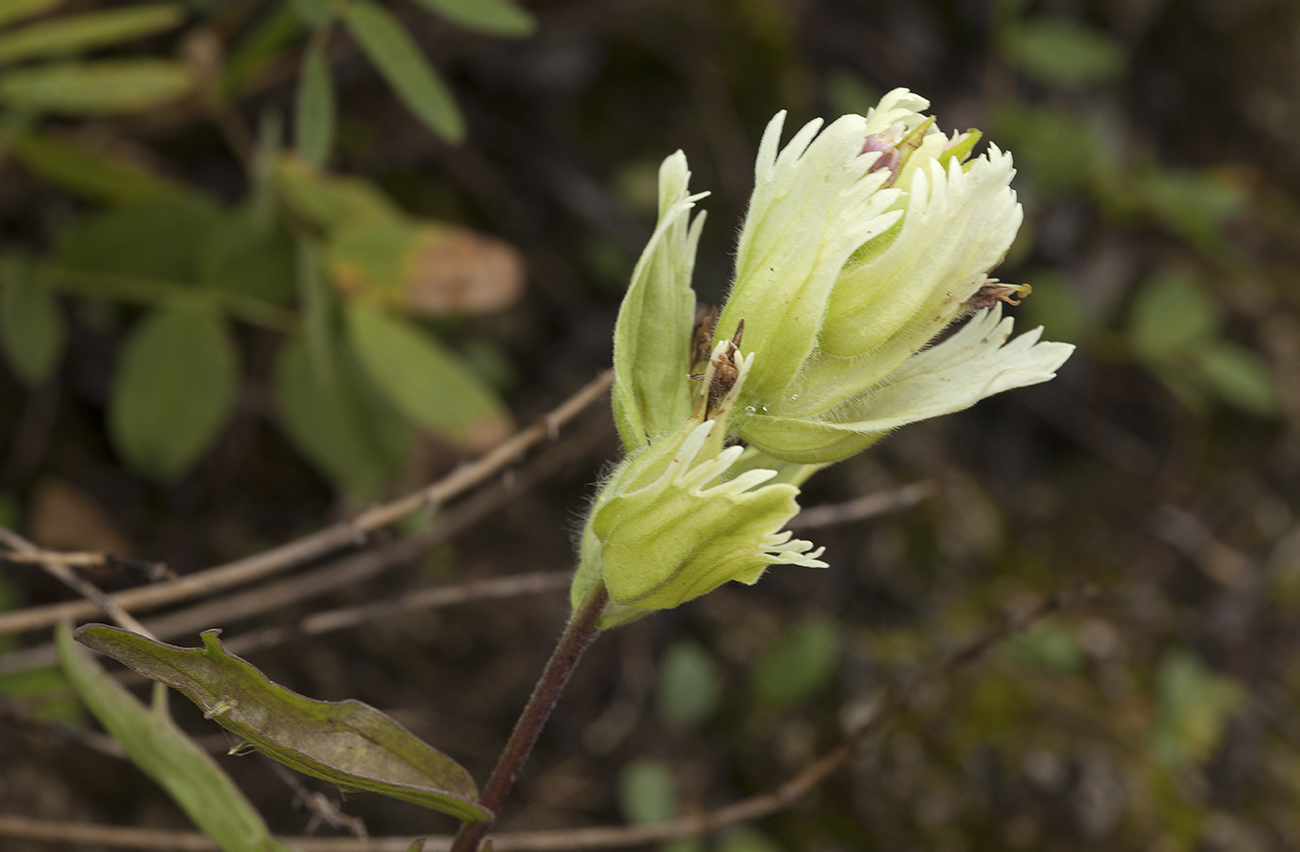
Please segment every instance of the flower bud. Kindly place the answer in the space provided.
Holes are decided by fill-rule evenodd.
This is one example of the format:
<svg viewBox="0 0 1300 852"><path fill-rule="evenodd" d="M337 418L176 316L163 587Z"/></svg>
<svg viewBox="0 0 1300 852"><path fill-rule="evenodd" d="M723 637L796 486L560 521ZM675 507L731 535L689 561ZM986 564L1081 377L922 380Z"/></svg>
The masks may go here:
<svg viewBox="0 0 1300 852"><path fill-rule="evenodd" d="M650 610L675 607L732 580L753 584L770 564L784 563L826 568L818 558L823 551L781 529L798 512L797 487L786 483L766 484L778 475L773 470L749 470L730 480L724 479L744 450L737 445L714 453L706 448L720 437L720 423L712 420L686 426L676 436L663 438L647 450L625 461L615 472L589 518L583 544L582 565L572 591L575 608L596 582L603 582L614 605L601 626L628 621Z"/></svg>

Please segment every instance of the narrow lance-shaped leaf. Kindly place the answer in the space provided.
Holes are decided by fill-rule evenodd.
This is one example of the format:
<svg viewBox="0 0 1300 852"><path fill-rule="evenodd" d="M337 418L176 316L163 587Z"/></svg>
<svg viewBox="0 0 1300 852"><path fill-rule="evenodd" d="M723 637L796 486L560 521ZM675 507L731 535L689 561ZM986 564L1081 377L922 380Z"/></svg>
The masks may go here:
<svg viewBox="0 0 1300 852"><path fill-rule="evenodd" d="M351 496L363 501L374 499L382 485L395 474L412 446L413 428L369 384L351 352L343 348L332 353L333 375L328 377L315 368L307 342L297 336L286 341L278 356L274 377L277 406L283 428L304 455Z"/></svg>
<svg viewBox="0 0 1300 852"><path fill-rule="evenodd" d="M510 0L416 0L422 5L452 22L464 27L503 37L517 37L529 35L536 29L536 23L531 14Z"/></svg>
<svg viewBox="0 0 1300 852"><path fill-rule="evenodd" d="M295 125L297 148L304 161L315 168L320 168L326 161L332 148L335 129L336 111L334 91L329 65L323 55L320 42L314 40L304 55L296 106Z"/></svg>
<svg viewBox="0 0 1300 852"><path fill-rule="evenodd" d="M164 711L146 709L125 689L98 667L91 655L74 642L71 628L64 622L55 632L63 669L82 700L138 768L164 788L207 836L225 852L288 852L287 848L272 838L262 818L216 762L181 731Z"/></svg>
<svg viewBox="0 0 1300 852"><path fill-rule="evenodd" d="M509 416L495 395L468 367L429 336L408 323L364 302L356 302L348 306L349 339L370 376L392 403L415 422L468 449L486 449L503 439L512 428Z"/></svg>
<svg viewBox="0 0 1300 852"><path fill-rule="evenodd" d="M7 360L21 379L29 385L36 385L44 381L56 367L63 350L66 336L63 321L52 293L42 284L25 258L7 257L0 260L0 332L0 338Z"/></svg>
<svg viewBox="0 0 1300 852"><path fill-rule="evenodd" d="M191 192L186 186L154 173L138 164L83 145L71 139L45 133L8 136L2 145L29 171L43 180L92 200L123 205L176 197Z"/></svg>
<svg viewBox="0 0 1300 852"><path fill-rule="evenodd" d="M203 632L204 649L179 648L105 625L87 625L76 632L75 639L122 662L141 674L178 689L204 710L206 715L272 758L302 772L345 787L381 793L471 821L487 820L492 814L475 803L478 791L470 775L458 763L419 739L388 716L359 701L325 702L306 698L269 681L257 668L222 649L217 629Z"/></svg>
<svg viewBox="0 0 1300 852"><path fill-rule="evenodd" d="M434 132L451 142L461 142L465 134L463 118L449 91L400 22L384 9L366 0L354 0L348 5L345 15L345 24L367 56L389 83L406 106Z"/></svg>
<svg viewBox="0 0 1300 852"><path fill-rule="evenodd" d="M10 71L0 76L0 100L12 106L32 111L78 115L96 115L144 111L176 99L194 89L196 79L192 69L183 63L167 60L140 59L136 60L108 60L96 62L50 64Z"/></svg>
<svg viewBox="0 0 1300 852"><path fill-rule="evenodd" d="M180 23L184 14L180 6L172 4L148 4L98 12L92 12L34 24L0 35L0 63L14 62L40 57L63 56L132 40L171 28Z"/></svg>
<svg viewBox="0 0 1300 852"><path fill-rule="evenodd" d="M322 228L332 230L347 225L386 220L400 220L403 214L389 199L372 184L362 179L336 176L310 167L301 158L285 156L277 162L272 175L273 185L278 197L293 213Z"/></svg>
<svg viewBox="0 0 1300 852"><path fill-rule="evenodd" d="M60 5L66 0L5 0L0 6L0 25L36 15Z"/></svg>
<svg viewBox="0 0 1300 852"><path fill-rule="evenodd" d="M328 270L334 285L345 293L414 314L433 316L486 313L502 310L516 300L522 292L524 272L521 257L509 244L465 229L436 222L392 219L343 225L332 230L329 241Z"/></svg>
<svg viewBox="0 0 1300 852"><path fill-rule="evenodd" d="M290 0L289 5L300 20L315 29L322 29L332 22L334 15L335 0Z"/></svg>

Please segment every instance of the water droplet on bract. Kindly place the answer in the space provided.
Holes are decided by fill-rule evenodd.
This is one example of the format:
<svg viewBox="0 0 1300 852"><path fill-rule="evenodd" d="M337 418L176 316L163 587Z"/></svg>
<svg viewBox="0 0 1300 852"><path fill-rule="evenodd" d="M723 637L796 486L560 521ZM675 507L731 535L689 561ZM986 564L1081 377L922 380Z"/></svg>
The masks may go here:
<svg viewBox="0 0 1300 852"><path fill-rule="evenodd" d="M757 408L753 405L748 405L743 408L745 413L751 415L757 413Z"/></svg>

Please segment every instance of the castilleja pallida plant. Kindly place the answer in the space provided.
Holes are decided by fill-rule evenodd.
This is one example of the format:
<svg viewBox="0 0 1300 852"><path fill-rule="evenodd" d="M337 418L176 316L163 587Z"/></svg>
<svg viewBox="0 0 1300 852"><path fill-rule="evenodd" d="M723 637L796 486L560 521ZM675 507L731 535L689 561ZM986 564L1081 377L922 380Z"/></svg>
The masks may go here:
<svg viewBox="0 0 1300 852"><path fill-rule="evenodd" d="M479 793L468 771L379 712L354 702L320 703L287 692L205 635L205 649L174 648L123 630L90 625L77 633L79 640L189 694L210 716L274 758L318 777L423 804L465 820L451 852L477 852L578 659L599 631L683 603L732 581L754 584L771 564L826 567L821 550L784 529L799 510L799 487L814 471L856 454L901 425L966 408L992 393L1049 380L1073 350L1067 344L1039 342L1040 329L1012 338L1012 321L1001 310L1030 288L1000 283L989 274L1007 251L1021 222L1010 155L993 146L974 158L977 131L945 135L924 112L929 102L897 89L866 115L809 122L782 148L783 112L769 123L756 158L755 186L737 249L734 279L721 312L698 310L690 279L702 225L683 153L668 156L660 171L658 224L632 278L615 327L613 409L626 456L603 483L586 519L571 595L573 614L491 776ZM273 848L238 838L222 848ZM104 692L104 708L124 704Z"/></svg>
<svg viewBox="0 0 1300 852"><path fill-rule="evenodd" d="M1041 328L1011 339L1012 320L1001 316L1001 304L1029 291L988 277L1015 237L1023 214L1012 189L1012 157L991 145L986 153L971 159L978 131L945 135L924 112L929 102L903 89L892 91L867 116L845 115L823 129L821 120L808 123L782 148L783 112L770 121L759 148L753 193L737 251L735 278L722 312L698 319L690 278L703 215L689 217L700 196L689 194L686 158L678 151L661 166L659 224L636 269L615 328L613 407L627 456L605 483L589 514L572 595L575 611L602 589L609 597L600 625L609 626L695 598L732 579L753 584L771 563L823 566L820 549L781 530L798 511L798 486L816 469L854 455L900 425L963 409L999 391L1049 380L1073 350L1068 344L1038 342ZM963 326L940 343L932 342L953 322L969 317Z"/></svg>
<svg viewBox="0 0 1300 852"><path fill-rule="evenodd" d="M722 312L698 310L690 281L704 216L691 213L704 194L691 195L686 157L677 151L659 169L659 222L632 276L615 328L612 410L627 454L602 485L586 519L571 596L573 615L478 804L491 811L499 807L578 657L599 631L691 600L733 580L753 584L771 564L825 567L821 549L783 529L798 510L799 487L815 470L855 455L898 426L960 410L1000 391L1049 380L1073 351L1068 344L1039 342L1041 328L1012 339L1012 321L1000 309L1030 291L989 277L1014 240L1023 215L1011 187L1012 157L994 146L972 159L978 131L945 135L924 111L928 101L901 89L888 93L870 113L808 123L782 148L783 112L770 121L758 150L754 189L738 245L734 278ZM465 825L452 852L476 851L491 821ZM964 325L940 340L950 324L965 319Z"/></svg>

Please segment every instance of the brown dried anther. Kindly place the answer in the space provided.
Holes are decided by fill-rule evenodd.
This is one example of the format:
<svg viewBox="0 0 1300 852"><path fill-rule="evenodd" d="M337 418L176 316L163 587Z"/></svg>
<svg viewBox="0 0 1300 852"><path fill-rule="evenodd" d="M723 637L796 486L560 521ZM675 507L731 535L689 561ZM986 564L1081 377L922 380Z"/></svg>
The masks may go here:
<svg viewBox="0 0 1300 852"><path fill-rule="evenodd" d="M743 335L745 321L741 319L738 323L736 332L721 352L710 360L713 369L708 388L705 391L705 406L704 417L706 418L718 408L721 402L733 388L741 373L735 361ZM693 373L688 376L691 380L702 381L708 374ZM716 324L716 315L713 322Z"/></svg>
<svg viewBox="0 0 1300 852"><path fill-rule="evenodd" d="M715 305L706 311L703 305L697 307L694 333L691 342L691 364L693 365L708 361L712 350L714 333L719 315L718 309Z"/></svg>
<svg viewBox="0 0 1300 852"><path fill-rule="evenodd" d="M980 287L978 291L968 299L965 305L969 311L991 308L1000 301L1014 306L1021 304L1019 297L1023 298L1032 292L1032 288L1029 284L1012 285L994 280L990 280Z"/></svg>

